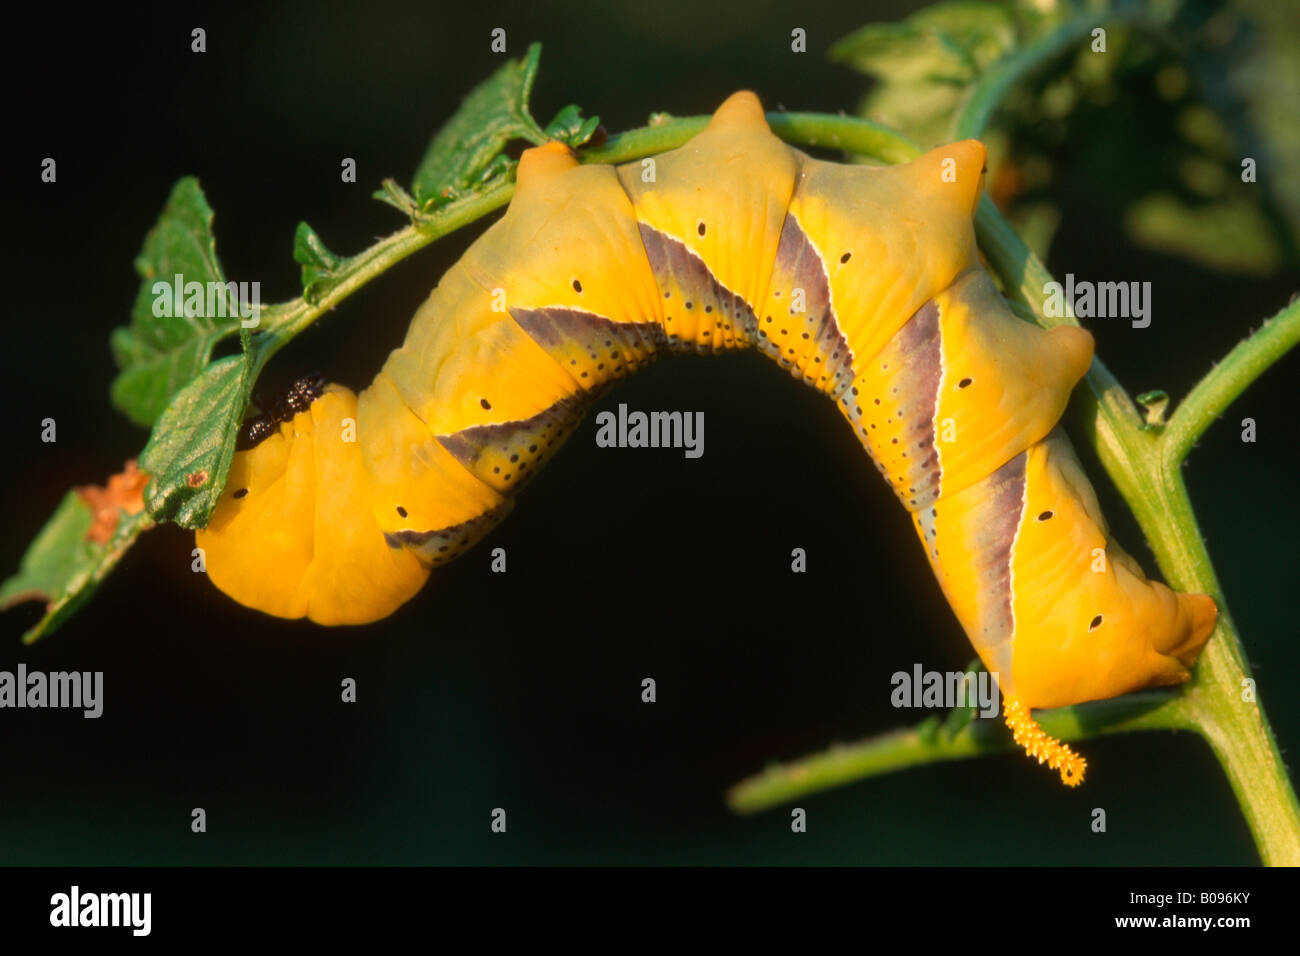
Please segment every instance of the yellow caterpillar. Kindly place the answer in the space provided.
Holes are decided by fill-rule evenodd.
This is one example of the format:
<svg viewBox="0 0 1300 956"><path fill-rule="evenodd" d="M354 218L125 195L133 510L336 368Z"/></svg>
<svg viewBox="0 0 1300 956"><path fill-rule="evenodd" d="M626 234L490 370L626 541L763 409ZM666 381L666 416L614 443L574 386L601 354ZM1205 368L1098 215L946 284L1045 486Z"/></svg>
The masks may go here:
<svg viewBox="0 0 1300 956"><path fill-rule="evenodd" d="M818 161L782 143L769 129L756 96L743 91L728 98L697 138L649 163L582 166L565 145L554 143L525 151L518 166L518 190L508 210L441 279L372 385L358 396L335 384L310 390L256 446L236 454L219 507L198 538L212 582L236 600L273 615L352 625L381 619L415 594L434 566L462 554L507 513L517 490L548 460L579 421L596 391L667 352L757 348L835 402L913 519L943 593L1005 696L1005 716L1019 743L1073 785L1082 778L1084 760L1037 728L1028 712L1184 681L1217 618L1214 602L1146 580L1139 567L1108 538L1096 497L1057 421L1092 357L1092 337L1077 326L1041 330L1014 317L977 259L971 218L981 191L985 150L976 140L941 147L901 167L873 168Z"/></svg>

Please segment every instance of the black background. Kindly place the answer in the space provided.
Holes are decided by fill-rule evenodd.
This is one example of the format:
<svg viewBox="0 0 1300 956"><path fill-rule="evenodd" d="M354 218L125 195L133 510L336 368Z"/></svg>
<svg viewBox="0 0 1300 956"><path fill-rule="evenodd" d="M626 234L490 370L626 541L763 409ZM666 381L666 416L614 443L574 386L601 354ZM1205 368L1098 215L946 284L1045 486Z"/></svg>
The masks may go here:
<svg viewBox="0 0 1300 956"><path fill-rule="evenodd" d="M94 722L69 712L0 712L0 863L1005 863L1246 864L1257 860L1246 826L1208 747L1192 736L1146 734L1085 742L1090 779L1075 792L1018 754L919 769L805 799L809 832L792 836L787 809L738 819L720 801L725 786L765 765L920 719L888 704L893 671L961 668L973 654L932 578L906 518L830 404L756 355L665 361L616 388L601 405L705 412L706 455L693 461L672 450L596 449L591 419L523 496L511 519L388 620L365 628L329 630L267 618L238 606L190 571L191 534L167 527L148 534L78 618L30 649L18 637L39 615L35 605L0 616L0 668L104 670L106 713ZM514 57L535 39L545 44L532 110L542 123L571 101L616 130L642 125L649 112L706 113L736 88L754 88L769 107L851 112L866 81L824 59L828 44L866 21L898 19L912 4L636 4L327 4L242 11L65 13L41 5L9 12L6 274L1 569L8 574L69 485L102 481L146 440L108 405L109 329L127 319L137 286L130 264L177 177L197 173L215 212L218 249L228 278L261 281L264 303L298 294L292 230L305 218L335 252L352 253L403 225L398 214L368 197L385 175L407 181L433 131L501 60L489 52L489 30L503 26ZM1196 448L1186 471L1193 499L1283 751L1300 740L1292 551L1300 529L1293 474L1295 357L1265 375ZM1064 188L1064 225L1047 262L1054 273L1154 282L1152 328L1093 322L1099 352L1132 393L1160 387L1177 397L1300 284L1293 273L1262 282L1231 278L1131 247L1089 194ZM434 283L485 223L438 242L364 289L278 356L272 374L287 379L314 368L358 390L369 381ZM1153 573L1153 562L1103 472L1084 454L1119 539ZM488 573L491 548L508 551L508 574ZM808 574L789 573L791 548L808 550ZM339 183L341 158L357 159L358 184ZM492 808L507 808L509 833L489 833ZM1237 421L1256 418L1259 442L1242 444ZM342 678L358 680L359 703L339 703ZM58 184L39 182L43 157L58 159ZM808 53L790 53L792 27L808 30ZM208 833L190 833L192 807L208 811ZM190 53L192 27L207 29L207 54ZM658 703L640 703L644 676L658 681ZM58 421L58 444L39 441L44 417ZM1090 832L1092 808L1107 809L1108 833Z"/></svg>

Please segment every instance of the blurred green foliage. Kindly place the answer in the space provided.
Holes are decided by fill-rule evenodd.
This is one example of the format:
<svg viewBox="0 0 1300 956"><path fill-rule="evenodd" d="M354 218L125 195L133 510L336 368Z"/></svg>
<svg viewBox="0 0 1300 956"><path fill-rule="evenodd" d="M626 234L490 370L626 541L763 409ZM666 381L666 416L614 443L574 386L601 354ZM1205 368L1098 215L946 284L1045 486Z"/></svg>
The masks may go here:
<svg viewBox="0 0 1300 956"><path fill-rule="evenodd" d="M987 139L992 159L988 190L1037 254L1045 256L1061 218L1059 198L1063 178L1121 220L1135 243L1226 272L1260 276L1296 266L1300 219L1300 190L1288 189L1276 172L1300 165L1300 136L1294 116L1300 97L1300 6L1258 0L1083 4L1015 0L1005 3L960 0L927 6L902 22L867 25L831 46L831 57L878 80L859 105L858 114L900 128L926 147L950 140L953 117L988 65L1039 40L1075 17L1102 25L1117 16L1129 22L1105 30L1104 43L1077 44L1008 97ZM1253 177L1243 182L1245 160L1253 160Z"/></svg>

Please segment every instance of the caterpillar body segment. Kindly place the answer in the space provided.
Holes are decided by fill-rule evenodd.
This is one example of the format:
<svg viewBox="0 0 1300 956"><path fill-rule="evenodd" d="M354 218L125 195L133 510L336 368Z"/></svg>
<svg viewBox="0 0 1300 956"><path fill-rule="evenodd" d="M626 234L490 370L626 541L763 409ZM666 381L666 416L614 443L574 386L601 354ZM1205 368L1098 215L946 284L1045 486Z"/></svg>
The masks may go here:
<svg viewBox="0 0 1300 956"><path fill-rule="evenodd" d="M984 147L975 140L948 145L896 167L845 166L809 158L772 135L756 97L742 91L724 103L703 132L678 150L616 168L580 164L568 148L555 143L525 151L518 168L518 190L507 211L440 280L373 384L354 401L336 385L260 445L237 454L225 496L201 540L214 584L249 607L330 624L381 619L411 597L434 565L463 553L507 513L519 488L556 452L604 387L664 354L755 348L833 400L913 520L943 593L988 669L997 673L1017 740L1077 784L1083 760L1036 728L1028 712L1184 680L1214 625L1216 608L1207 596L1178 594L1152 581L1109 540L1091 488L1057 422L1092 357L1092 337L1079 327L1039 329L1015 318L978 262L971 220L983 182ZM355 406L355 442L342 443L329 434Z"/></svg>

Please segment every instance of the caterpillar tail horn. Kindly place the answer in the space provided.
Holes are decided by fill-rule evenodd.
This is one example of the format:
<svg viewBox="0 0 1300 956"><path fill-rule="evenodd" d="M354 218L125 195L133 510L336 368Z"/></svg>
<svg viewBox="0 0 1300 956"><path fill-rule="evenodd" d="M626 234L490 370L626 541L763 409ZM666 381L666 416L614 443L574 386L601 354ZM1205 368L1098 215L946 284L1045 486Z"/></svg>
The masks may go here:
<svg viewBox="0 0 1300 956"><path fill-rule="evenodd" d="M1032 717L1029 710L1019 700L1007 697L1004 701L1004 719L1007 726L1011 729L1015 743L1024 749L1029 756L1059 772L1063 783L1070 787L1078 786L1083 780L1086 768L1086 760L1063 742L1048 735Z"/></svg>

